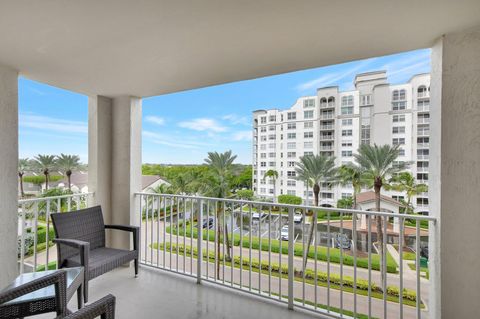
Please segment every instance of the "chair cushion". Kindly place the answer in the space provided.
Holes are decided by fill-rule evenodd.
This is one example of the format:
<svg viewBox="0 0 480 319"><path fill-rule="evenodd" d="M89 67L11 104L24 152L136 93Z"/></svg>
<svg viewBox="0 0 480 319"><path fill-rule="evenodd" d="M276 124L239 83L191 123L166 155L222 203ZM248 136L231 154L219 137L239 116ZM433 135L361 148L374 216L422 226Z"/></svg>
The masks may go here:
<svg viewBox="0 0 480 319"><path fill-rule="evenodd" d="M95 249L89 251L89 265L88 274L86 273L85 275L87 279L92 279L101 275L107 272L125 264L133 260L138 257L137 251L132 251L128 250L116 249L103 247ZM65 267L76 267L81 266L80 257L77 253L77 255L67 258L65 263Z"/></svg>

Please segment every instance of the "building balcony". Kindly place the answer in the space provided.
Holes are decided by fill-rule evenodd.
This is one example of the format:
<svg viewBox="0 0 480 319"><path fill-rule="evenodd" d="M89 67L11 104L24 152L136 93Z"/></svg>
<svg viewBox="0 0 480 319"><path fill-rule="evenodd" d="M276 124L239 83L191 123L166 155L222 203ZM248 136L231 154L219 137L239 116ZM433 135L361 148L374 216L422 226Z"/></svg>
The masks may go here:
<svg viewBox="0 0 480 319"><path fill-rule="evenodd" d="M334 128L334 125L320 125L320 130L334 130L335 126Z"/></svg>
<svg viewBox="0 0 480 319"><path fill-rule="evenodd" d="M421 105L417 107L417 111L420 112L429 112L430 110L430 105Z"/></svg>
<svg viewBox="0 0 480 319"><path fill-rule="evenodd" d="M140 244L140 276L133 278L131 269L121 268L103 275L90 282L91 301L110 293L117 297L117 318L148 318L163 317L187 318L208 313L208 318L247 318L253 306L259 318L276 316L294 318L311 318L306 312L288 312L296 309L333 318L354 313L358 315L370 313L380 319L385 311L389 317L398 317L401 310L405 318L414 317L419 310L423 318L428 318L428 280L422 280L420 272L410 272L408 279L404 280L403 287L412 291L421 286L419 303L404 301L409 305L401 305L389 295L376 294L369 297L364 287L353 293L351 289L333 284L329 286L324 284L326 271L336 278L340 276L352 277L356 271L358 280L370 282L372 290L381 285L381 271L364 266L356 269L343 258L355 253L362 262L368 259L377 260L379 255L366 248L373 241L364 237L366 233L375 234L375 216L382 216L391 240L402 246L399 236L405 236L407 244L415 248L415 239L429 234L423 230L412 228L398 229L394 220L403 216L393 213L377 213L369 211L343 211L339 213L333 208L288 205L263 202L250 202L202 197L144 193L136 193L135 225L141 225ZM55 268L56 250L48 231L45 240L53 245L49 249L29 249L26 238L41 228L52 227L48 221L52 212L73 210L91 205L93 193L19 201L19 208L19 254L19 272L41 271L46 265ZM307 235L296 230L302 222L306 225L308 210L335 211L335 219L329 220L329 228L314 236L314 244L320 247L330 246L331 253L340 256L340 260L325 262L322 257L307 259L308 279L298 274L303 264L301 248L306 245ZM223 229L227 229L231 238L236 238L234 247L229 249L216 235L218 208L225 218L220 221ZM405 270L390 262L385 274L389 286L398 286ZM355 232L355 236L337 241L340 226ZM432 229L435 225L433 217L411 216L415 222L427 221ZM267 244L260 250L252 243L260 240ZM223 261L228 250L234 263ZM365 219L373 221L367 225L360 221ZM272 209L280 206L284 214ZM267 270L259 273L258 264ZM351 224L352 215L359 223ZM321 202L332 200L326 196ZM216 249L220 243L220 255ZM339 218L346 218L340 224ZM323 193L331 191L322 189ZM339 250L339 242L343 248Z"/></svg>
<svg viewBox="0 0 480 319"><path fill-rule="evenodd" d="M332 113L320 113L320 120L325 120L334 119L335 117L336 116Z"/></svg>
<svg viewBox="0 0 480 319"><path fill-rule="evenodd" d="M422 130L417 130L417 136L421 137L422 136L429 136L430 134L430 130L428 129L424 129Z"/></svg>
<svg viewBox="0 0 480 319"><path fill-rule="evenodd" d="M334 140L334 135L320 135L320 141L330 141Z"/></svg>
<svg viewBox="0 0 480 319"><path fill-rule="evenodd" d="M417 167L417 172L421 173L425 172L427 173L429 172L429 168L427 167Z"/></svg>
<svg viewBox="0 0 480 319"><path fill-rule="evenodd" d="M429 146L429 143L417 143L417 148L425 148L423 149L429 148L430 144Z"/></svg>
<svg viewBox="0 0 480 319"><path fill-rule="evenodd" d="M430 123L430 119L428 118L418 118L417 123L419 125L424 124L428 124Z"/></svg>
<svg viewBox="0 0 480 319"><path fill-rule="evenodd" d="M333 146L320 146L319 150L322 151L332 151L334 149Z"/></svg>
<svg viewBox="0 0 480 319"><path fill-rule="evenodd" d="M429 160L429 155L423 154L417 154L417 159L420 160Z"/></svg>

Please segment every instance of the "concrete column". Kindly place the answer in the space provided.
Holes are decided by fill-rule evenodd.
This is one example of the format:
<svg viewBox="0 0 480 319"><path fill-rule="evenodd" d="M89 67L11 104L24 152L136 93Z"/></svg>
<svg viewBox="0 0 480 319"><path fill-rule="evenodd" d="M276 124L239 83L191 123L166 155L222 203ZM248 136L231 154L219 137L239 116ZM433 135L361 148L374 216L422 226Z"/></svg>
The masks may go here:
<svg viewBox="0 0 480 319"><path fill-rule="evenodd" d="M0 289L14 279L18 272L17 259L18 202L18 91L18 72L10 68L6 67L0 65L0 171L2 175L0 179L0 241L2 244L0 246Z"/></svg>
<svg viewBox="0 0 480 319"><path fill-rule="evenodd" d="M478 273L480 266L480 214L479 210L480 176L480 26L466 31L446 35L437 41L432 50L431 115L431 138L430 183L429 196L431 200L429 213L441 219L435 228L430 231L430 306L430 318L478 318L477 302L480 298L480 277Z"/></svg>
<svg viewBox="0 0 480 319"><path fill-rule="evenodd" d="M96 96L89 99L89 190L95 191L95 199L97 204L101 204L104 211L105 223L122 224L130 225L139 224L138 215L136 217L134 192L141 191L141 124L142 108L141 99L130 96L110 98ZM129 248L130 234L116 231L109 233L108 242L112 247L123 248Z"/></svg>

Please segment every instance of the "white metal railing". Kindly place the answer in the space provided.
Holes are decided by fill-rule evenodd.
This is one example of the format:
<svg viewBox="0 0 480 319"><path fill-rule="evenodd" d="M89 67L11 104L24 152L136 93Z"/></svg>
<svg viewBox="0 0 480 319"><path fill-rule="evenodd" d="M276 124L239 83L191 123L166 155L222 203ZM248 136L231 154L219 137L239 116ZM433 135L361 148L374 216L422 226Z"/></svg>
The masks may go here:
<svg viewBox="0 0 480 319"><path fill-rule="evenodd" d="M334 136L332 135L320 135L320 141L329 141L334 139Z"/></svg>
<svg viewBox="0 0 480 319"><path fill-rule="evenodd" d="M418 105L417 110L420 112L429 112L430 108L430 105L429 104L426 104L422 105Z"/></svg>
<svg viewBox="0 0 480 319"><path fill-rule="evenodd" d="M334 126L332 125L321 125L320 128L320 130L333 130L334 128Z"/></svg>
<svg viewBox="0 0 480 319"><path fill-rule="evenodd" d="M136 193L136 217L141 226L141 264L196 278L197 282L210 282L287 304L290 309L302 308L323 314L333 318L357 317L360 313L377 318L428 318L428 280L422 278L425 269L420 268L421 248L428 243L428 228L435 228L435 218L424 216L283 204L192 196L143 193ZM381 221L381 229L385 235L381 242L377 242L376 219ZM408 262L401 252L409 248L414 260ZM413 270L403 267L406 262L414 263Z"/></svg>
<svg viewBox="0 0 480 319"><path fill-rule="evenodd" d="M428 118L418 118L417 124L421 125L422 124L428 124L430 123L430 119Z"/></svg>
<svg viewBox="0 0 480 319"><path fill-rule="evenodd" d="M429 131L430 133L429 129L425 129L421 130L420 129L417 131L417 135L420 136L429 136Z"/></svg>
<svg viewBox="0 0 480 319"><path fill-rule="evenodd" d="M18 255L19 269L20 273L43 270L56 267L56 262L50 257L50 247L53 246L53 227L50 220L50 213L64 212L84 208L91 206L94 193L77 193L74 194L50 197L43 197L18 200Z"/></svg>
<svg viewBox="0 0 480 319"><path fill-rule="evenodd" d="M427 160L429 159L429 155L425 154L417 154L417 159L420 160Z"/></svg>
<svg viewBox="0 0 480 319"><path fill-rule="evenodd" d="M417 143L417 148L429 148L429 143Z"/></svg>
<svg viewBox="0 0 480 319"><path fill-rule="evenodd" d="M320 119L324 120L329 119L334 119L334 114L332 113L320 113Z"/></svg>

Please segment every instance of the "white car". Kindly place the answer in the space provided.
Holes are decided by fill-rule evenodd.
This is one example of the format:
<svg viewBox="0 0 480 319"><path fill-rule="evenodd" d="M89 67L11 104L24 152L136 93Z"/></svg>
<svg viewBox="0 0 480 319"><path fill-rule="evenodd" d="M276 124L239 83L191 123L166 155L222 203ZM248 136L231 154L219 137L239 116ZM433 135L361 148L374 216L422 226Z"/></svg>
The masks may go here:
<svg viewBox="0 0 480 319"><path fill-rule="evenodd" d="M294 223L298 224L302 222L303 218L303 215L299 214L295 214L293 218L294 222Z"/></svg>
<svg viewBox="0 0 480 319"><path fill-rule="evenodd" d="M286 226L283 226L281 230L281 240L286 240L288 241L289 232L289 228L287 224Z"/></svg>

